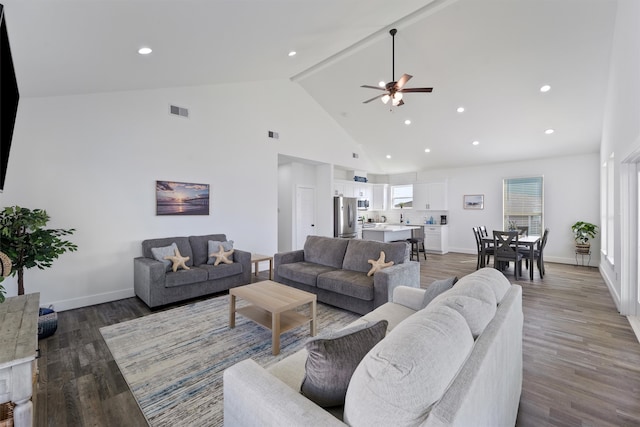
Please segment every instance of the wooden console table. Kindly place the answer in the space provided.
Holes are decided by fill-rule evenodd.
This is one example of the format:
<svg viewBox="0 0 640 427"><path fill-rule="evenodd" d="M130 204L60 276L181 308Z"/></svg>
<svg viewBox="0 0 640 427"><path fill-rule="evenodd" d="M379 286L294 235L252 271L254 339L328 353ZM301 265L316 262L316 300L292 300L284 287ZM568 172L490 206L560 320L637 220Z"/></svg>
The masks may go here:
<svg viewBox="0 0 640 427"><path fill-rule="evenodd" d="M37 349L38 317L40 293L34 293L8 298L0 305L0 403L13 402L15 406L13 411L15 427L31 427L33 423L33 405L31 399L33 391L33 372Z"/></svg>

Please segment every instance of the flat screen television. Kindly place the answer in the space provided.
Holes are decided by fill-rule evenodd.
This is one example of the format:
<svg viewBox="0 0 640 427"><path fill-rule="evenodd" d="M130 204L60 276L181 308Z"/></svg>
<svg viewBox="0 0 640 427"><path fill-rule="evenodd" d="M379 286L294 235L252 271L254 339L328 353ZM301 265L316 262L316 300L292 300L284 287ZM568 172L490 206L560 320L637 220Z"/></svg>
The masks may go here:
<svg viewBox="0 0 640 427"><path fill-rule="evenodd" d="M4 190L5 181L16 116L18 107L19 95L18 87L9 42L4 6L0 4L0 191Z"/></svg>

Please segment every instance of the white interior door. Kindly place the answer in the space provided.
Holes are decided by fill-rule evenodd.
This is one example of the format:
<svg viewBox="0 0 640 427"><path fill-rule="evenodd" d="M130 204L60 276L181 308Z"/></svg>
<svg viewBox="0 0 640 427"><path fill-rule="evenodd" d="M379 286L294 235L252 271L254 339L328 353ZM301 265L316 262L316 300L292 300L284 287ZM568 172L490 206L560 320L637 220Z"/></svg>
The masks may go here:
<svg viewBox="0 0 640 427"><path fill-rule="evenodd" d="M295 218L296 224L296 228L295 249L303 249L306 238L309 235L315 235L315 214L316 210L315 197L315 188L298 186L296 189L296 202L295 200L296 212Z"/></svg>

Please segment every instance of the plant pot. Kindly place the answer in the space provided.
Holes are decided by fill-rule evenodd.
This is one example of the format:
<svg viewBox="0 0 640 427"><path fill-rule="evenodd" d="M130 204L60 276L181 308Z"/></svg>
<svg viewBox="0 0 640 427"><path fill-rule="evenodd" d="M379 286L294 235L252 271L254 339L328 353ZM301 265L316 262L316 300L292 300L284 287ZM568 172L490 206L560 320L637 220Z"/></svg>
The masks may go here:
<svg viewBox="0 0 640 427"><path fill-rule="evenodd" d="M46 338L54 334L57 329L57 313L53 309L49 308L39 308L38 329L38 339Z"/></svg>
<svg viewBox="0 0 640 427"><path fill-rule="evenodd" d="M581 254L589 254L590 252L590 243L586 242L588 243L576 243L576 253Z"/></svg>

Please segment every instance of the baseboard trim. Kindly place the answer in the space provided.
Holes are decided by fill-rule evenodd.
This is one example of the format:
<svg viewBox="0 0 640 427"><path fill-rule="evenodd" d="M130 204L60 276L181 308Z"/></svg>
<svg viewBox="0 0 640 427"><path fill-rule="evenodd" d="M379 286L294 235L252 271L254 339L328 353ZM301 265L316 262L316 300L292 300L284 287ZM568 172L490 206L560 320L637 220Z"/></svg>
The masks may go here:
<svg viewBox="0 0 640 427"><path fill-rule="evenodd" d="M639 343L640 341L640 318L636 316L627 316L627 318L635 334L638 341Z"/></svg>
<svg viewBox="0 0 640 427"><path fill-rule="evenodd" d="M118 300L133 297L135 296L134 290L132 289L125 289L99 294L64 300L56 301L41 301L41 306L47 306L52 305L56 311L62 311L95 305Z"/></svg>
<svg viewBox="0 0 640 427"><path fill-rule="evenodd" d="M572 265L576 265L576 261L575 258L559 257L544 255L545 262L557 263L564 264ZM449 248L449 252L476 255L477 251L475 249L471 250L467 248ZM591 265L586 265L583 267L593 267L595 268L599 266L599 261L593 257Z"/></svg>

